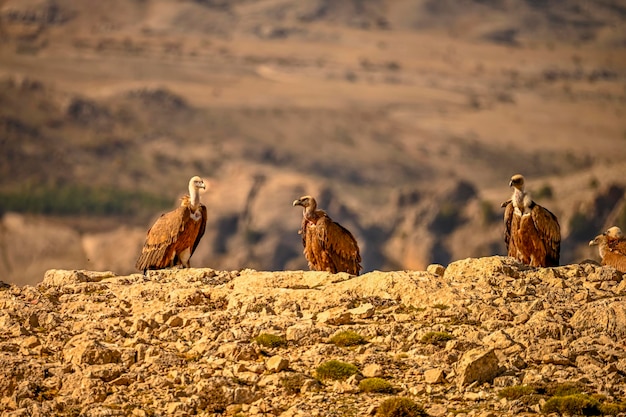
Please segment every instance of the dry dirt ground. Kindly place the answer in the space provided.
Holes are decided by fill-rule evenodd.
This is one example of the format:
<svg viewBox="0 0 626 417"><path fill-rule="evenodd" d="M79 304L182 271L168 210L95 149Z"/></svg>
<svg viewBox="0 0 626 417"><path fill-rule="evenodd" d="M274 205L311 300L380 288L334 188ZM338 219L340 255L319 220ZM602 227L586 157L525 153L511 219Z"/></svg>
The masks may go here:
<svg viewBox="0 0 626 417"><path fill-rule="evenodd" d="M324 0L173 1L107 2L64 0L0 1L0 127L2 212L35 212L35 218L4 218L0 236L0 270L7 282L36 282L47 268L113 269L120 273L130 273L144 233L153 218L176 202L191 175L201 174L214 182L205 200L212 208L209 230L194 259L198 267L274 269L305 267L296 233L300 219L289 203L304 193L316 194L332 216L352 229L362 243L365 270L423 268L431 262L448 263L456 259L504 253L499 204L509 196L508 180L513 173L524 173L537 198L560 217L564 238L562 264L595 256L585 243L612 223L626 226L623 192L626 186L626 70L624 6L617 1L596 5L570 0L558 8L526 2L378 0L335 2ZM72 250L55 241L39 242L62 226ZM51 208L22 198L31 194L59 202ZM94 203L82 201L105 190L109 197Z"/></svg>

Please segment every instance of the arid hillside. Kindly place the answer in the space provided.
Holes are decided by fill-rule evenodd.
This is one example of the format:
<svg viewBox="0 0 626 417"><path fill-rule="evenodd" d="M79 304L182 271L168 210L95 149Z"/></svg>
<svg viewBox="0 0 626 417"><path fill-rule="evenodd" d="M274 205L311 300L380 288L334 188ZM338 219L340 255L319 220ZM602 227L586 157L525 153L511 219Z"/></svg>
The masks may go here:
<svg viewBox="0 0 626 417"><path fill-rule="evenodd" d="M78 270L49 270L38 286L0 286L0 410L7 416L120 416L341 417L374 416L487 417L557 415L594 415L623 416L626 412L626 281L617 270L588 263L549 268L529 268L503 256L455 261L446 268L432 264L427 271L372 272L359 276L307 271L219 271L207 268L157 271L147 277L141 274L120 276L113 273ZM412 405L413 413L391 412L400 400Z"/></svg>
<svg viewBox="0 0 626 417"><path fill-rule="evenodd" d="M618 1L591 2L571 0L554 5L534 1L318 0L148 0L144 1L0 0L0 227L0 277L8 282L36 284L49 268L108 270L130 274L149 224L162 212L176 205L191 175L201 175L213 184L202 199L211 209L206 234L191 262L198 268L275 270L305 268L298 231L301 214L290 203L302 194L316 195L321 207L355 234L361 246L365 271L420 269L433 262L444 264L467 257L504 254L500 203L508 198L510 175L523 172L534 197L560 217L563 239L561 264L598 257L586 242L614 223L626 229L626 8Z"/></svg>

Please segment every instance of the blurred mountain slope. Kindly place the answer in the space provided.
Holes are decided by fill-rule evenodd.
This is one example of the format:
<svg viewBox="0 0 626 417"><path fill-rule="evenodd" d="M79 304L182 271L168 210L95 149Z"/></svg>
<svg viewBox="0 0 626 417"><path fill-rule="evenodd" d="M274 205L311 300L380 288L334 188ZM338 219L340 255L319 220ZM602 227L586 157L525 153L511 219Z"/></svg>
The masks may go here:
<svg viewBox="0 0 626 417"><path fill-rule="evenodd" d="M302 194L315 194L331 216L354 231L362 245L365 269L422 269L431 262L447 263L462 257L503 254L499 203L509 198L508 180L513 173L522 172L538 200L558 215L564 228L563 262L572 262L596 255L585 244L605 227L617 223L625 227L626 90L625 9L619 2L566 1L558 4L530 1L333 1L327 0L145 1L0 0L0 142L3 152L0 174L1 212L19 212L66 227L81 238L83 251L75 263L94 269L120 268L119 273L131 272L136 253L124 245L123 253L111 254L121 236L127 235L138 252L143 234L157 215L175 205L191 175L205 175L214 185L202 198L212 208L208 232L192 261L197 267L270 269L305 268L298 234L300 213L289 204ZM1 270L14 282L20 279L20 251L4 252ZM58 267L46 260L32 277L39 280L44 269ZM3 241L14 239L15 228L4 228Z"/></svg>

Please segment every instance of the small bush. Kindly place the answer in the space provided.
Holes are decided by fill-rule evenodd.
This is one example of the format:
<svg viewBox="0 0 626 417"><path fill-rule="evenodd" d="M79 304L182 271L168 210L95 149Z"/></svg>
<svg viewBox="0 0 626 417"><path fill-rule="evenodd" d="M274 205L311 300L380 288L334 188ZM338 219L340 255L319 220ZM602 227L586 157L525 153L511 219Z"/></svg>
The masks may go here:
<svg viewBox="0 0 626 417"><path fill-rule="evenodd" d="M287 394L295 394L299 393L303 385L307 378L304 374L296 373L295 374L286 376L280 380L280 384L285 390Z"/></svg>
<svg viewBox="0 0 626 417"><path fill-rule="evenodd" d="M319 365L316 370L316 375L318 379L323 380L327 379L336 380L344 380L358 373L358 368L354 365L336 360L330 360Z"/></svg>
<svg viewBox="0 0 626 417"><path fill-rule="evenodd" d="M438 303L433 305L433 308L441 310L446 310L450 307L447 305L442 303Z"/></svg>
<svg viewBox="0 0 626 417"><path fill-rule="evenodd" d="M558 396L550 398L544 405L542 411L547 414L551 413L555 413L573 415L599 415L600 413L598 400L586 394L572 394L574 395Z"/></svg>
<svg viewBox="0 0 626 417"><path fill-rule="evenodd" d="M502 217L495 211L491 202L482 199L479 203L481 221L483 225L488 225L493 221Z"/></svg>
<svg viewBox="0 0 626 417"><path fill-rule="evenodd" d="M422 417L427 415L422 406L416 403L410 399L405 397L392 397L383 401L377 409L376 416L383 417Z"/></svg>
<svg viewBox="0 0 626 417"><path fill-rule="evenodd" d="M268 348L273 348L286 346L287 342L283 337L271 334L265 333L261 333L252 340L259 345Z"/></svg>
<svg viewBox="0 0 626 417"><path fill-rule="evenodd" d="M513 386L504 388L497 393L500 398L505 398L509 400L515 400L520 398L524 396L535 394L536 392L535 388L527 385L517 385Z"/></svg>
<svg viewBox="0 0 626 417"><path fill-rule="evenodd" d="M428 344L437 345L441 345L450 340L454 339L454 336L446 332L434 332L430 331L423 335L421 339L421 343Z"/></svg>
<svg viewBox="0 0 626 417"><path fill-rule="evenodd" d="M626 402L619 403L607 402L599 404L599 410L602 415L617 415L626 412Z"/></svg>
<svg viewBox="0 0 626 417"><path fill-rule="evenodd" d="M440 206L440 210L428 228L432 231L436 231L445 234L452 232L461 222L460 211L458 207L454 204L449 202L443 202Z"/></svg>
<svg viewBox="0 0 626 417"><path fill-rule="evenodd" d="M16 190L0 192L0 212L14 211L22 213L31 213L66 216L75 215L108 216L119 215L152 215L154 211L171 209L172 200L160 195L108 187L93 187L74 184L26 186Z"/></svg>
<svg viewBox="0 0 626 417"><path fill-rule="evenodd" d="M391 383L381 378L377 378L367 378L360 381L359 386L360 391L368 393L372 392L377 393L393 393L394 389Z"/></svg>
<svg viewBox="0 0 626 417"><path fill-rule="evenodd" d="M203 410L210 413L223 413L226 409L229 403L221 387L217 385L207 387L203 393L203 397L210 399L207 405Z"/></svg>
<svg viewBox="0 0 626 417"><path fill-rule="evenodd" d="M334 335L329 341L337 346L341 346L345 347L350 346L354 346L367 343L366 339L364 337L353 331L348 330L346 331L342 331Z"/></svg>
<svg viewBox="0 0 626 417"><path fill-rule="evenodd" d="M537 200L544 199L552 199L553 197L553 192L552 187L548 184L544 184L541 188L534 193L535 198L539 199Z"/></svg>
<svg viewBox="0 0 626 417"><path fill-rule="evenodd" d="M581 240L587 239L589 236L593 236L596 231L595 228L594 222L589 219L588 216L581 212L576 211L572 216L569 221L569 225L570 233L569 237L574 239Z"/></svg>
<svg viewBox="0 0 626 417"><path fill-rule="evenodd" d="M581 382L568 381L563 382L554 382L543 385L538 386L536 390L542 394L542 390L547 396L565 396L577 394L584 393L584 386Z"/></svg>

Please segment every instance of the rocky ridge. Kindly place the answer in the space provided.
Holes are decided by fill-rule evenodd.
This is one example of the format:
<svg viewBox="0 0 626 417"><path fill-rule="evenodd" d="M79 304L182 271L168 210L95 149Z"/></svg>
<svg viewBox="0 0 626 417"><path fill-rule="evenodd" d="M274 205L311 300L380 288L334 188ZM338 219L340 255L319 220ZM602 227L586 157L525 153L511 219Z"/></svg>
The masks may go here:
<svg viewBox="0 0 626 417"><path fill-rule="evenodd" d="M618 271L589 262L552 268L530 268L504 256L462 259L445 267L432 264L427 271L372 272L359 276L303 271L219 271L211 269L166 270L125 276L82 270L49 270L38 286L5 286L0 289L0 366L4 375L0 380L0 408L6 416L80 415L95 416L235 415L240 416L355 416L375 414L379 403L392 396L405 396L422 405L430 416L489 416L538 414L547 398L538 396L534 402L497 396L504 387L557 383L578 384L589 395L602 395L604 401L619 404L626 400L626 281ZM359 373L343 380L316 379L316 367L333 359L356 365ZM365 393L358 386L365 377L380 377L393 385L393 393ZM344 347L331 342L331 337L348 330L363 336L365 343ZM268 346L254 338L264 334L279 336L283 343ZM446 335L442 341L428 342L428 335Z"/></svg>

